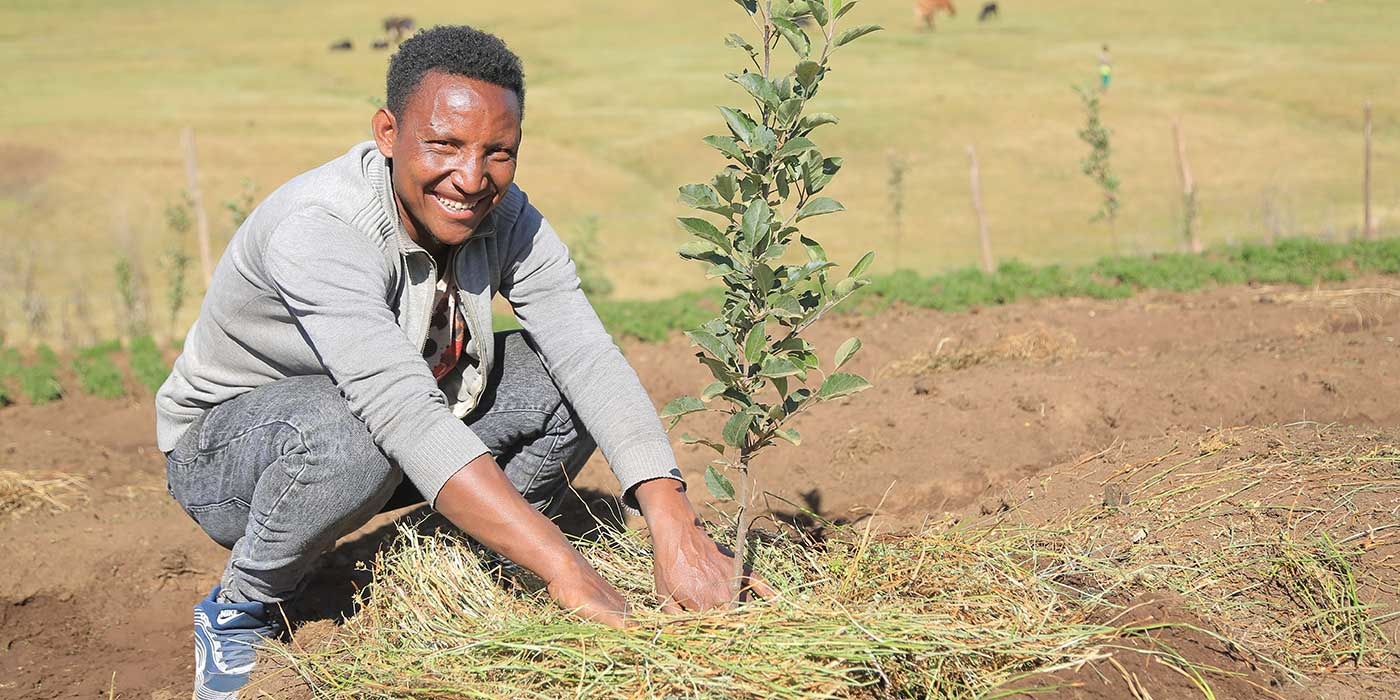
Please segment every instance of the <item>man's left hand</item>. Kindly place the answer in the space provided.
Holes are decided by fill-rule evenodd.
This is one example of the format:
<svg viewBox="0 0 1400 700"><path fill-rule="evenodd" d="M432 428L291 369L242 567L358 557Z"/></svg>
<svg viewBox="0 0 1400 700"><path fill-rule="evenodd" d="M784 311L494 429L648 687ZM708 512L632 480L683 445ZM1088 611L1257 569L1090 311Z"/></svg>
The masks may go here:
<svg viewBox="0 0 1400 700"><path fill-rule="evenodd" d="M704 529L687 498L682 483L672 479L655 479L638 485L633 492L647 521L653 542L656 592L661 597L663 611L677 613L683 610L698 611L733 605L732 582L734 560L731 552L712 540ZM746 569L743 590L752 595L771 597L775 592L761 578Z"/></svg>

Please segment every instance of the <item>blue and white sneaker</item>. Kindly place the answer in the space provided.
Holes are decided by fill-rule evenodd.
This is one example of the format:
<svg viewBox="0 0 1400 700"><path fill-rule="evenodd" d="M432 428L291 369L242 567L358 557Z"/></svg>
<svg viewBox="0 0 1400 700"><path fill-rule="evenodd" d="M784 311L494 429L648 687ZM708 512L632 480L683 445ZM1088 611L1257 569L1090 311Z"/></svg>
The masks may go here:
<svg viewBox="0 0 1400 700"><path fill-rule="evenodd" d="M194 607L195 671L193 700L236 700L240 689L246 685L256 662L256 648L266 640L280 636L282 629L281 621L274 619L268 607L259 602L231 603L219 601L220 586Z"/></svg>

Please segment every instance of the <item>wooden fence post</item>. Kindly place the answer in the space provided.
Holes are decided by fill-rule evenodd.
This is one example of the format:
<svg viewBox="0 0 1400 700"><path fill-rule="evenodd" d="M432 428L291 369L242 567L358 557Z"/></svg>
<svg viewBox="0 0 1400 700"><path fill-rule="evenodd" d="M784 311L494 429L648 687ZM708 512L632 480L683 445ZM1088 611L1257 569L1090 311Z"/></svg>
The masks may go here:
<svg viewBox="0 0 1400 700"><path fill-rule="evenodd" d="M1364 162L1363 195L1364 202L1363 213L1363 236L1367 239L1376 239L1377 233L1372 216L1372 120L1373 104L1369 101L1364 104Z"/></svg>
<svg viewBox="0 0 1400 700"><path fill-rule="evenodd" d="M1204 250L1196 225L1198 211L1195 184L1187 158L1185 140L1180 118L1176 118L1172 121L1183 196L1183 228L1190 252L1198 254Z"/></svg>
<svg viewBox="0 0 1400 700"><path fill-rule="evenodd" d="M970 180L972 205L978 221L978 231L980 247L980 260L983 271L991 275L995 270L995 264L993 259L990 239L981 200L979 163L973 145L968 145L966 150L970 161Z"/></svg>
<svg viewBox="0 0 1400 700"><path fill-rule="evenodd" d="M196 232L204 281L207 289L212 277L212 267L209 234L209 225L206 212L203 206L202 196L198 181L198 171L194 130L187 126L182 133L182 137L187 183L187 191L196 221Z"/></svg>

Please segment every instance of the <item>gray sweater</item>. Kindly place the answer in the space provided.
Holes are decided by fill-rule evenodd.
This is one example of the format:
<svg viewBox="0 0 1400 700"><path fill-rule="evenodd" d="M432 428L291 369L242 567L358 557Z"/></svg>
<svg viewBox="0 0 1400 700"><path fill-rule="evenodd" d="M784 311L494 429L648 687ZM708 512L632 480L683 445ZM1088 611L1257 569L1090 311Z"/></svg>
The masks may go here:
<svg viewBox="0 0 1400 700"><path fill-rule="evenodd" d="M329 375L382 450L432 503L452 474L488 449L461 419L478 404L493 362L491 299L498 292L507 299L542 355L543 362L607 458L626 495L642 480L680 476L671 447L645 391L581 291L575 268L562 241L515 185L455 256L455 275L471 338L454 372L436 382L421 353L427 334L436 278L432 256L410 240L400 222L389 178L389 165L371 142L364 142L337 159L288 181L255 209L228 244L175 366L156 397L158 445L168 453L203 412L261 385L291 376Z"/></svg>

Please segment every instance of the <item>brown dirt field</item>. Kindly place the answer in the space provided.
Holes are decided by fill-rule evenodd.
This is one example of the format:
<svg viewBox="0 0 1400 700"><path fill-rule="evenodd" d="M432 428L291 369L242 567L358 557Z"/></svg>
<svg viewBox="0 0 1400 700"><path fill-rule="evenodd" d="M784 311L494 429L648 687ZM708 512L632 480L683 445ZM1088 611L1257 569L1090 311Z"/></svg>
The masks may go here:
<svg viewBox="0 0 1400 700"><path fill-rule="evenodd" d="M874 380L877 388L799 418L803 447L779 447L759 465L766 489L829 517L858 518L878 509L883 528L913 526L927 519L1017 517L1029 522L1103 499L1108 466L1137 463L1208 434L1236 426L1351 426L1323 432L1362 442L1370 430L1400 427L1400 404L1393 399L1399 371L1400 303L1382 294L1323 295L1292 288L1234 287L1189 294L1152 293L1125 301L1049 300L956 314L894 308L874 316L841 316L814 329L814 343L827 349L856 334L866 345L851 367ZM154 448L151 404L73 398L49 405L0 408L0 468L39 478L62 472L84 478L82 489L63 498L68 510L35 509L0 521L0 698L186 698L191 674L190 605L216 581L225 552L205 538L164 492L163 460ZM384 517L330 553L299 618L328 620L352 610L351 596L370 576L352 569L385 543ZM680 339L656 345L629 344L624 348L659 404L680 393L696 393L707 381ZM1124 664L1082 669L1056 697L1132 697L1127 677L1169 682L1158 670ZM1376 698L1396 677L1341 668L1286 691L1290 697ZM587 499L599 499L616 484L596 457L577 484ZM1207 611L1182 610L1174 601L1143 601L1143 614L1215 622ZM688 477L697 485L706 457L694 448L677 446ZM1200 639L1187 639L1223 668L1246 663ZM1400 287L1391 277L1350 282L1345 289ZM1253 668L1255 683L1268 687L1273 676ZM1266 444L1253 431L1240 449ZM1183 530L1180 542L1199 540L1203 533ZM302 641L329 623L306 626ZM1394 590L1370 592L1394 603ZM698 424L684 424L676 431L700 432ZM793 508L773 499L774 510L791 512ZM1170 689L1153 697L1183 697Z"/></svg>

